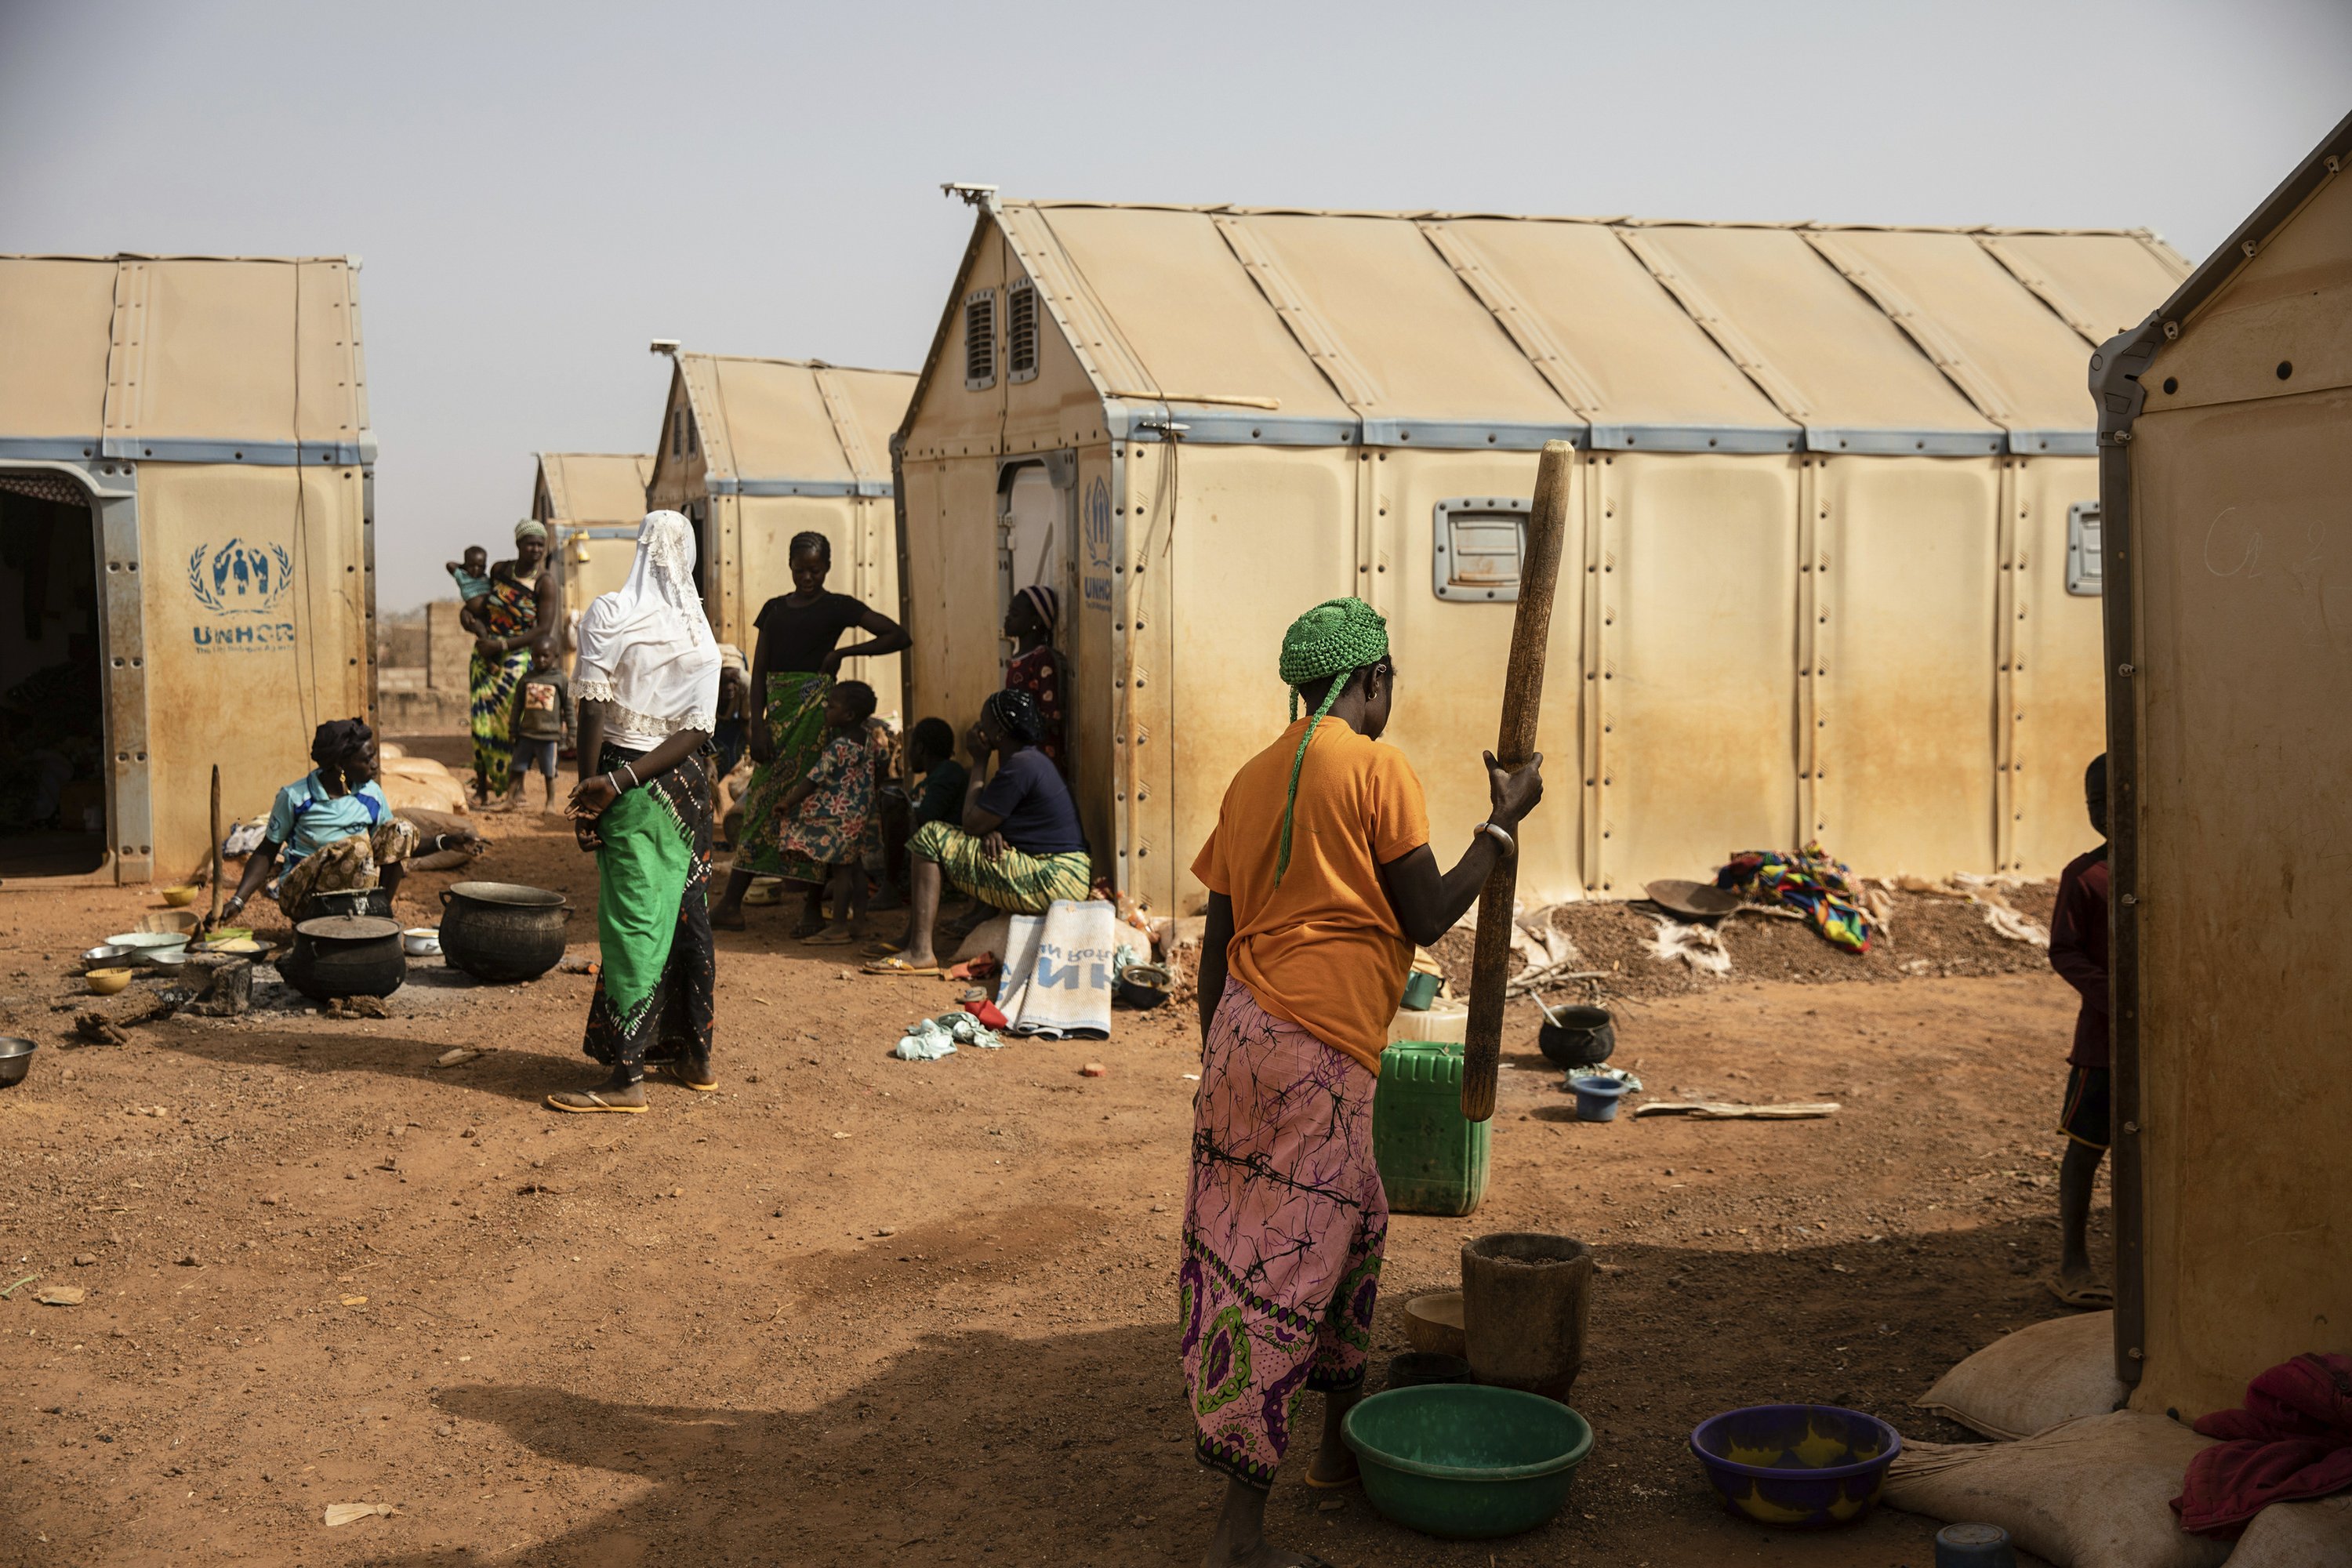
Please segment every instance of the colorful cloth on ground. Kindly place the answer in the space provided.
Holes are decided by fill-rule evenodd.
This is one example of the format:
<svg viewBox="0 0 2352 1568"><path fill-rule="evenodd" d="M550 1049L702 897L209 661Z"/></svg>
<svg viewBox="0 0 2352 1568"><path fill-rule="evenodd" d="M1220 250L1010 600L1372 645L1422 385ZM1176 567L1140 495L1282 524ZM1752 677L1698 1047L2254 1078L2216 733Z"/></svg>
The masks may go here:
<svg viewBox="0 0 2352 1568"><path fill-rule="evenodd" d="M772 762L754 767L751 786L744 796L742 829L732 868L772 876L789 875L774 806L784 794L809 773L825 742L824 700L834 683L834 678L814 672L784 672L767 676L767 700L761 721L766 725L772 748Z"/></svg>
<svg viewBox="0 0 2352 1568"><path fill-rule="evenodd" d="M533 662L530 649L524 646L492 658L477 649L469 656L469 726L474 744L474 763L490 795L504 794L508 787L512 733L511 721L517 689ZM494 571L490 592L476 612L487 636L510 637L535 626L536 599L532 587Z"/></svg>
<svg viewBox="0 0 2352 1568"><path fill-rule="evenodd" d="M2316 1498L2352 1489L2352 1358L2339 1353L2306 1353L2262 1373L2249 1384L2242 1407L2208 1414L2193 1424L2198 1434L2223 1440L2192 1456L2184 1477L2184 1492L2170 1502L2183 1530L2232 1539L2268 1504Z"/></svg>
<svg viewBox="0 0 2352 1568"><path fill-rule="evenodd" d="M413 825L396 816L387 816L364 831L356 831L327 844L301 858L280 876L276 891L278 900L292 920L302 920L302 904L314 894L375 888L381 885L382 868L410 858L419 836Z"/></svg>
<svg viewBox="0 0 2352 1568"><path fill-rule="evenodd" d="M962 891L995 908L1025 914L1042 914L1057 900L1084 900L1090 895L1091 858L1084 851L1036 857L1008 847L992 860L985 854L982 838L943 822L930 822L918 828L909 841L909 854L940 865L946 879Z"/></svg>
<svg viewBox="0 0 2352 1568"><path fill-rule="evenodd" d="M596 821L577 826L579 842L598 855L597 915L601 968L583 1037L584 1053L605 1065L639 1068L647 1061L709 1056L713 1036L715 960L708 896L711 825L708 746L664 774L624 794ZM646 754L607 745L599 752L598 768L608 773Z"/></svg>
<svg viewBox="0 0 2352 1568"><path fill-rule="evenodd" d="M1816 839L1797 852L1753 851L1738 853L1717 873L1716 886L1759 900L1781 902L1799 910L1832 942L1858 953L1867 952L1873 937L1872 921L1862 902L1861 888L1843 864L1833 860Z"/></svg>
<svg viewBox="0 0 2352 1568"><path fill-rule="evenodd" d="M833 868L856 858L863 844L874 800L873 752L866 739L835 733L827 740L814 765L803 776L815 789L783 825L778 842L790 879L802 881L821 881Z"/></svg>
<svg viewBox="0 0 2352 1568"><path fill-rule="evenodd" d="M1389 1215L1371 1141L1376 1079L1348 1055L1261 1008L1245 986L1229 978L1209 1032L1198 1092L1180 1270L1181 1354L1200 1462L1263 1489L1270 1485L1293 1435L1301 1392L1357 1387L1364 1379Z"/></svg>
<svg viewBox="0 0 2352 1568"><path fill-rule="evenodd" d="M1004 682L1005 689L1026 691L1034 699L1045 728L1035 746L1066 776L1065 699L1060 685L1058 654L1050 645L1044 645L1013 659L1007 670Z"/></svg>

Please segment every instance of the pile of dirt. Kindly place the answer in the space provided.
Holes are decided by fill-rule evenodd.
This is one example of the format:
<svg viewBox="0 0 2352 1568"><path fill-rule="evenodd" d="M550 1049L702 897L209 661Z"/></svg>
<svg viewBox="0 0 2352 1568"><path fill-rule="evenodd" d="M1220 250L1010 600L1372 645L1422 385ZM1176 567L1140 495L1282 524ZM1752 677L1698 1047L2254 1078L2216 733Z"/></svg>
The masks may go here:
<svg viewBox="0 0 2352 1568"><path fill-rule="evenodd" d="M1730 982L1774 981L1810 984L2035 973L2049 968L2045 948L2002 936L1986 922L1986 906L1943 895L1896 891L1891 895L1891 916L1864 954L1834 946L1805 921L1766 914L1735 913L1717 928L1732 965L1727 975L1715 976L1654 956L1653 940L1659 924L1643 903L1589 901L1559 904L1548 911L1552 927L1573 942L1580 960L1573 968L1601 973L1598 982L1570 983L1547 994L1557 1000L1588 984L1604 995L1647 997L1700 993ZM1466 927L1450 933L1433 949L1454 992L1467 995L1474 935ZM2009 890L2005 896L2018 912L2046 926L2054 902L2055 887L2043 882Z"/></svg>

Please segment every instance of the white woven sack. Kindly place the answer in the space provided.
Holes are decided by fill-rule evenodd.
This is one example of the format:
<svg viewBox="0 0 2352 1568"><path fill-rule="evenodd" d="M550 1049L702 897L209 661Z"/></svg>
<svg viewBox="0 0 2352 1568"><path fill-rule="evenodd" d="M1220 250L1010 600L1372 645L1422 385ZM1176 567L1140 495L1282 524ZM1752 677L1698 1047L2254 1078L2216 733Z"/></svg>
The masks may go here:
<svg viewBox="0 0 2352 1568"><path fill-rule="evenodd" d="M1993 1523L2008 1530L2017 1545L2063 1568L2219 1568L2230 1558L2231 1543L2183 1532L2168 1505L2179 1494L2189 1458L2211 1441L2160 1415L2124 1411L2074 1421L2014 1442L1949 1445L1907 1441L1888 1471L1883 1500L1890 1506L1948 1522L1972 1521Z"/></svg>
<svg viewBox="0 0 2352 1568"><path fill-rule="evenodd" d="M2273 1504L2260 1511L2247 1527L2227 1562L2229 1568L2342 1568L2352 1562L2352 1495L2340 1495L2303 1502Z"/></svg>
<svg viewBox="0 0 2352 1568"><path fill-rule="evenodd" d="M2113 1371L2113 1311L2070 1315L2030 1325L1987 1345L1949 1370L1914 1404L1995 1439L2018 1440L2085 1416L2108 1414L2122 1405L2127 1390Z"/></svg>

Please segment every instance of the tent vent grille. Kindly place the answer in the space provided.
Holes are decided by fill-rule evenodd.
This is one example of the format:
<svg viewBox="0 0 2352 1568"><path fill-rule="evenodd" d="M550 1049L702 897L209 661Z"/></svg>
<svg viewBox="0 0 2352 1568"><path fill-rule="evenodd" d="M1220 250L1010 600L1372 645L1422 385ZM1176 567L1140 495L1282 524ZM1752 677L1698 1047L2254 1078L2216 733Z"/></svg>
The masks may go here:
<svg viewBox="0 0 2352 1568"><path fill-rule="evenodd" d="M964 303L966 389L978 390L992 386L995 381L995 300L993 289L979 289L969 295Z"/></svg>
<svg viewBox="0 0 2352 1568"><path fill-rule="evenodd" d="M1030 280L1024 279L1008 287L1006 303L1006 343L1009 380L1017 383L1034 379L1038 372L1037 302L1035 290Z"/></svg>

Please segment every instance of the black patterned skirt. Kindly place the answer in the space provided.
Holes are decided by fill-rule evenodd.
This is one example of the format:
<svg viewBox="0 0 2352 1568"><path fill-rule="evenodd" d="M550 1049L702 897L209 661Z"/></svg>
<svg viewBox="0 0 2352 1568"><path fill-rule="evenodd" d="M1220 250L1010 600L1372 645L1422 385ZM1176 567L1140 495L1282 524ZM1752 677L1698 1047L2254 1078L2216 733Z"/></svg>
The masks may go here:
<svg viewBox="0 0 2352 1568"><path fill-rule="evenodd" d="M594 823L578 825L579 843L598 856L600 881L597 910L602 964L583 1040L584 1052L598 1061L636 1072L648 1061L709 1057L713 1038L715 957L708 900L712 828L710 771L713 754L707 746L665 774L625 793ZM644 755L606 743L598 756L599 769L611 773Z"/></svg>

